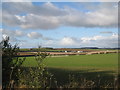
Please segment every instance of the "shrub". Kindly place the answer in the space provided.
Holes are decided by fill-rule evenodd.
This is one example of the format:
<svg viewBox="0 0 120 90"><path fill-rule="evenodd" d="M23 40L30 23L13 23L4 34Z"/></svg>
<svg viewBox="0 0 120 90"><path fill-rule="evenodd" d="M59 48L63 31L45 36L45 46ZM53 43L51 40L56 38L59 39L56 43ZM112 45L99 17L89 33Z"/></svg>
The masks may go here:
<svg viewBox="0 0 120 90"><path fill-rule="evenodd" d="M23 88L50 88L54 86L52 83L53 81L53 75L50 73L49 73L47 69L43 63L43 61L46 57L46 56L50 55L46 53L41 53L40 51L36 54L35 59L37 63L37 67L30 67L26 68L28 67L23 67L19 73L20 76L19 79L20 77L19 82L19 87L21 88L25 87Z"/></svg>
<svg viewBox="0 0 120 90"><path fill-rule="evenodd" d="M22 64L25 59L26 58L20 59L17 57L16 57L19 51L19 47L16 45L18 44L16 44L12 46L9 42L9 37L5 37L7 38L3 39L1 43L0 44L1 48L2 46L2 87L5 88L14 88L16 83L17 86L18 82L18 68L19 70Z"/></svg>

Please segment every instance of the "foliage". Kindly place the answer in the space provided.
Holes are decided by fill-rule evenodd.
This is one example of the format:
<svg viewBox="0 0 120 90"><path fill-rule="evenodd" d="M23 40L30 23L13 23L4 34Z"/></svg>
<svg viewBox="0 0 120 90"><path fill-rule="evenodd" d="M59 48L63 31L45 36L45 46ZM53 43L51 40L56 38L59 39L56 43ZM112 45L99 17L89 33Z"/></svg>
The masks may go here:
<svg viewBox="0 0 120 90"><path fill-rule="evenodd" d="M53 75L50 73L48 71L46 67L43 63L43 61L46 57L46 56L50 55L46 53L42 53L39 51L35 57L34 59L37 63L37 67L32 67L26 68L28 67L23 67L22 71L20 71L20 72L19 76L20 74L19 84L22 89L23 87L30 88L52 88L50 87L55 86L55 83L53 86L52 82L56 80L53 80ZM26 76L27 74L27 78Z"/></svg>
<svg viewBox="0 0 120 90"><path fill-rule="evenodd" d="M0 44L2 48L2 62L3 68L2 66L3 82L2 80L3 84L3 89L6 88L13 88L17 87L18 88L24 86L27 88L48 88L52 86L52 77L53 75L46 70L48 69L46 69L44 64L42 63L43 61L49 54L45 53L41 53L40 51L38 53L35 57L34 59L35 59L37 63L37 67L35 68L29 67L31 68L25 68L21 67L22 64L25 60L25 58L20 58L18 57L19 47L18 48L17 44L13 46L9 43L9 37L4 38ZM39 50L41 50L39 49L37 49Z"/></svg>
<svg viewBox="0 0 120 90"><path fill-rule="evenodd" d="M1 48L2 46L2 77L3 75L2 80L3 84L2 82L3 86L1 87L6 88L13 88L15 85L16 84L17 86L18 82L18 76L19 78L18 73L18 68L19 70L22 64L25 60L25 58L21 59L20 59L17 57L15 56L17 56L19 51L19 46L18 48L17 44L12 46L9 42L9 37L5 37L7 38L3 39L1 43L0 44Z"/></svg>
<svg viewBox="0 0 120 90"><path fill-rule="evenodd" d="M77 78L73 75L69 75L69 80L68 84L64 85L63 88L75 88L88 89L88 88L95 89L93 88L98 89L102 88L101 89L103 88L108 88L106 89L111 88L112 89L113 88L117 90L118 88L118 80L117 82L118 78L116 77L114 77L114 78L111 83L108 79L107 82L105 79L103 84L102 79L103 79L99 74L94 81L94 79L89 80L89 79L83 77L79 78Z"/></svg>

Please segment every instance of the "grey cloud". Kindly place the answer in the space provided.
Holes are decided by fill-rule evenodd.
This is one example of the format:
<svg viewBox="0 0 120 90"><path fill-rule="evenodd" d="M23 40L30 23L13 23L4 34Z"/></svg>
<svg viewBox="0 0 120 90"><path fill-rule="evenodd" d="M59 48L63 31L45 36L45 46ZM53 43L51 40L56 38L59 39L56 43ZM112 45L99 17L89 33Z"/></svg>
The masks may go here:
<svg viewBox="0 0 120 90"><path fill-rule="evenodd" d="M59 0L61 1L58 0L58 2L65 2L69 1L67 2L118 2L120 0L90 0L92 1L88 0ZM34 2L38 2L40 0L5 0L2 2L31 2L29 1ZM41 0L41 1L45 2L43 1L49 1L47 0ZM56 0L51 0L51 1L55 2L53 1L57 2Z"/></svg>
<svg viewBox="0 0 120 90"><path fill-rule="evenodd" d="M87 45L91 46L104 47L117 47L118 43L118 35L117 34L113 34L110 36L101 36L87 37L83 38L81 44L86 46Z"/></svg>
<svg viewBox="0 0 120 90"><path fill-rule="evenodd" d="M36 29L47 29L45 30L49 29L53 29L59 27L59 21L57 17L49 17L51 16L47 17L49 16L45 17L47 16L42 16L31 14L25 17L25 19L26 23L25 21L22 25L21 23L21 27L25 29L29 28Z"/></svg>
<svg viewBox="0 0 120 90"><path fill-rule="evenodd" d="M14 26L16 27L20 25L21 23L17 18L16 16L15 18L15 16L8 13L9 12L6 12L2 13L2 21L4 25L11 26L11 27Z"/></svg>
<svg viewBox="0 0 120 90"><path fill-rule="evenodd" d="M44 37L41 39L46 40L55 40L55 39L48 37Z"/></svg>
<svg viewBox="0 0 120 90"><path fill-rule="evenodd" d="M38 5L36 6L31 3L33 2L4 2L2 6L3 6L3 13L5 11L11 14L21 14L32 13L40 15L55 16L59 16L67 14L67 13L64 9L60 9L56 7L56 6L51 3L45 3L42 5Z"/></svg>
<svg viewBox="0 0 120 90"><path fill-rule="evenodd" d="M14 32L15 36L20 37L22 37L26 34L24 33L23 32L19 30L15 30L15 34Z"/></svg>
<svg viewBox="0 0 120 90"><path fill-rule="evenodd" d="M52 38L43 36L41 33L35 32L31 32L27 34L28 37L34 39L39 39L39 38L43 40L54 40Z"/></svg>
<svg viewBox="0 0 120 90"><path fill-rule="evenodd" d="M13 15L16 14L20 14L25 13L23 14L28 13L33 13L31 11L35 10L34 9L34 8L31 2L4 2L2 3L3 13L5 12L9 12L8 13Z"/></svg>
<svg viewBox="0 0 120 90"><path fill-rule="evenodd" d="M17 43L22 42L26 42L26 40L22 40L18 38L23 37L25 36L25 32L24 34L21 30L14 30L16 31L4 29L0 29L0 31L2 34L2 36L9 36L10 40L10 42L16 43L17 41Z"/></svg>
<svg viewBox="0 0 120 90"><path fill-rule="evenodd" d="M115 27L117 26L118 12L117 8L114 7L115 4L113 3L103 3L99 4L99 5L95 10L87 12L82 12L75 9L69 7L59 8L51 3L46 3L42 5L38 6L36 6L29 2L30 3L22 3L21 2L19 6L18 4L20 3L14 3L16 2L12 3L4 3L3 6L3 24L11 26L18 26L25 29L42 29L46 30L58 28L58 27L63 26L81 27ZM19 15L19 14L23 14L24 16Z"/></svg>
<svg viewBox="0 0 120 90"><path fill-rule="evenodd" d="M20 41L20 43L24 42L28 42L26 40L22 40L15 37L16 36L11 36L7 34L2 34L3 39L6 35L7 36L10 38L10 42L15 43L19 43Z"/></svg>
<svg viewBox="0 0 120 90"><path fill-rule="evenodd" d="M59 39L61 40L53 40L55 39L48 40L43 42L45 43L42 43L42 46L49 47L64 47L68 48L73 47L71 48L76 47L78 47L76 48L81 47L90 47L88 46L97 47L103 47L101 48L106 47L113 48L111 47L115 48L113 47L118 47L118 37L120 37L116 34L112 34L111 36L100 36L86 37L81 38L71 37L66 37ZM25 41L22 46L27 46L25 45L33 47L32 46L32 45L35 46L35 44L32 44L28 45ZM40 37L38 34L38 37L34 37L35 34L30 36L33 36L34 38L38 38L36 39L41 38L41 39L44 37ZM31 43L30 41L29 43Z"/></svg>
<svg viewBox="0 0 120 90"><path fill-rule="evenodd" d="M110 36L99 36L87 37L79 38L65 37L61 39L58 43L60 43L57 45L60 45L64 47L78 47L76 48L81 47L87 47L91 46L94 47L92 46L99 47L111 47L109 48L114 47L118 47L118 35L116 34L114 34Z"/></svg>
<svg viewBox="0 0 120 90"><path fill-rule="evenodd" d="M14 30L1 29L2 34L5 34L11 37L13 36L16 37L22 37L26 34L20 30L18 30L12 31Z"/></svg>
<svg viewBox="0 0 120 90"><path fill-rule="evenodd" d="M99 33L103 34L112 34L114 32L108 31L104 31Z"/></svg>
<svg viewBox="0 0 120 90"><path fill-rule="evenodd" d="M30 38L34 39L38 39L42 37L43 37L42 34L35 32L30 32L32 33L28 33L27 36Z"/></svg>

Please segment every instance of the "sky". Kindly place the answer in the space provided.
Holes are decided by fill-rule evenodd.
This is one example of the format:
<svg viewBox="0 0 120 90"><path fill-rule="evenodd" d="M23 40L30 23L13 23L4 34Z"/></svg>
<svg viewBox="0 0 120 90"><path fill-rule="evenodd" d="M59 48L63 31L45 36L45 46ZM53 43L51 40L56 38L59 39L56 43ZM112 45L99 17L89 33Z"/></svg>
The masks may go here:
<svg viewBox="0 0 120 90"><path fill-rule="evenodd" d="M13 44L18 43L18 45L22 48L33 48L38 47L39 44L43 47L64 48L70 48L91 47L99 47L103 48L106 47L111 48L118 47L118 26L117 28L118 22L118 6L117 2L3 2L2 5L2 24L0 24L0 32L3 34L0 34L4 39L7 36L11 37L10 38L10 42Z"/></svg>

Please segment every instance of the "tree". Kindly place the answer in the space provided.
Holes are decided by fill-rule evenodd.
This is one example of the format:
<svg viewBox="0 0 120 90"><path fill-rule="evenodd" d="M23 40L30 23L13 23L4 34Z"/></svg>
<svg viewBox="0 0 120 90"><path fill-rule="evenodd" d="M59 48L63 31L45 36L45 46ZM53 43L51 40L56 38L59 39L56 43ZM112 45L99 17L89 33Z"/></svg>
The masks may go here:
<svg viewBox="0 0 120 90"><path fill-rule="evenodd" d="M20 68L20 67L25 59L26 58L20 59L18 58L20 57L17 57L19 51L19 47L16 45L18 44L16 44L12 46L9 42L9 37L6 37L6 38L1 41L3 42L0 42L0 46L2 47L2 84L3 86L1 87L6 88L14 88L15 84L16 84L17 86L18 82L19 77L18 79L19 75L18 77L18 71Z"/></svg>

